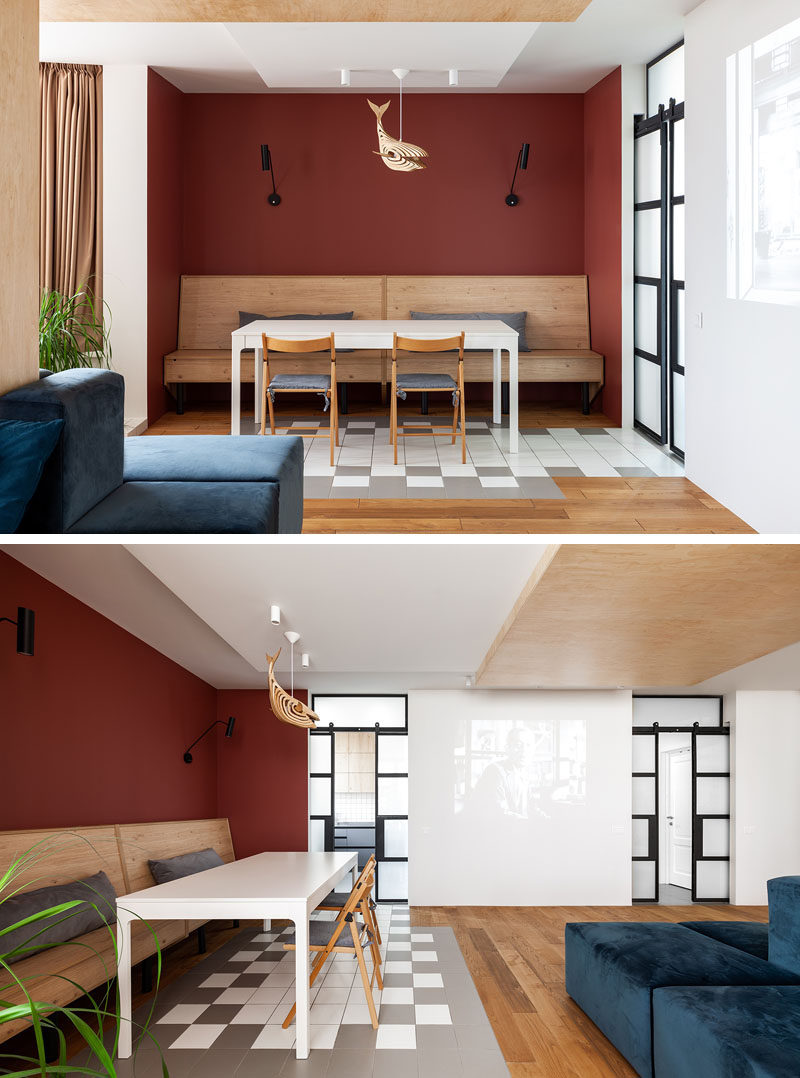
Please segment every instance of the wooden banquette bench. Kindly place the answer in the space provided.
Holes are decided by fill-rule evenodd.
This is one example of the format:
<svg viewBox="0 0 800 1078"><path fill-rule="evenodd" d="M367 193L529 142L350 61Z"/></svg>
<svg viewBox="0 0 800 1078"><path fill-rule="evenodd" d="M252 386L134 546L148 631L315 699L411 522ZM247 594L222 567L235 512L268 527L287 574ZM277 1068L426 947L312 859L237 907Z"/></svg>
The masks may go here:
<svg viewBox="0 0 800 1078"><path fill-rule="evenodd" d="M205 277L183 276L181 282L177 349L164 357L164 383L177 397L179 415L183 410L183 386L195 382L231 382L231 332L238 327L238 311L277 316L299 313L318 314L354 310L354 318L408 318L411 311L451 313L525 311L528 352L519 351L519 382L580 382L584 414L604 384L604 357L591 349L587 277L505 276L372 276ZM336 373L341 387L356 382L380 383L384 401L390 366L385 353L362 351L340 357ZM492 354L469 352L464 366L467 382L492 382ZM305 359L275 359L275 371L294 373L302 369L327 373L326 360ZM246 354L241 361L241 381L253 383L253 358ZM503 362L504 399L508 383L507 357ZM429 356L426 369L436 370L436 361Z"/></svg>
<svg viewBox="0 0 800 1078"><path fill-rule="evenodd" d="M24 891L80 880L104 870L119 896L155 885L147 862L213 846L226 863L235 858L227 819L216 819L99 826L63 830L0 831L0 874L17 858L37 846L36 854L10 887ZM63 1006L114 978L116 965L112 938L107 928L102 927L13 963L10 967L34 999ZM132 964L143 962L155 954L154 932L162 950L186 937L191 932L202 927L203 922L181 921L151 921L149 929L142 921L132 925ZM24 994L3 970L0 974L0 998L12 1004L24 1003ZM24 1019L0 1024L0 1043L25 1029L29 1024Z"/></svg>

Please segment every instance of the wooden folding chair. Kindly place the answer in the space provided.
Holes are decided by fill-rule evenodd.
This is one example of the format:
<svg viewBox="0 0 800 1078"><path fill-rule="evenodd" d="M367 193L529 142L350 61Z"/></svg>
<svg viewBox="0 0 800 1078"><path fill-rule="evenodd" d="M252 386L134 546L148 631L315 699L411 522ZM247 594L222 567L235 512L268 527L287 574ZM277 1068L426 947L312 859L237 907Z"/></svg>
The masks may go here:
<svg viewBox="0 0 800 1078"><path fill-rule="evenodd" d="M456 337L437 340L425 340L399 337L395 331L393 339L391 401L390 408L391 441L394 447L394 463L397 464L399 437L452 434L451 444L455 444L458 428L459 410L460 416L462 451L462 463L466 463L464 371L463 365L465 332ZM400 393L404 398L408 392L450 392L453 400L453 418L452 429L419 428L409 429L398 425L397 398ZM397 350L424 353L438 353L454 350L458 350L457 376L454 380L450 374L416 373L397 373Z"/></svg>
<svg viewBox="0 0 800 1078"><path fill-rule="evenodd" d="M332 891L317 906L317 910L331 911L336 912L340 917L348 896L343 892ZM377 919L375 915L376 903L370 894L368 905L370 917L368 926L374 934L379 947L383 943ZM376 863L375 855L371 853L359 878L371 872Z"/></svg>
<svg viewBox="0 0 800 1078"><path fill-rule="evenodd" d="M275 427L273 395L283 392L322 394L330 403L330 428L328 432L312 425L292 427L293 431L314 431L302 437L330 437L330 465L334 466L334 445L339 446L338 419L338 404L336 386L336 359L333 333L326 337L307 341L284 340L262 334L263 360L263 398L261 402L261 435L265 434L267 408L268 410L271 434L275 435ZM281 353L305 353L330 351L331 365L330 375L292 373L278 374L272 377L270 372L269 351Z"/></svg>
<svg viewBox="0 0 800 1078"><path fill-rule="evenodd" d="M374 865L370 874L361 876L353 888L339 918L333 921L311 920L309 924L309 949L317 954L312 966L309 985L313 985L329 956L333 954L354 954L358 962L373 1028L378 1029L378 1018L372 993L373 982L382 990L383 984L380 968L380 955L375 937L368 927L369 898L374 881ZM365 944L370 948L373 961L373 971L371 979L367 970L364 953ZM290 1010L282 1025L287 1029L296 1014L296 1003ZM294 950L296 946L294 941L284 943L284 950ZM357 917L359 911L364 919L363 924L359 923Z"/></svg>

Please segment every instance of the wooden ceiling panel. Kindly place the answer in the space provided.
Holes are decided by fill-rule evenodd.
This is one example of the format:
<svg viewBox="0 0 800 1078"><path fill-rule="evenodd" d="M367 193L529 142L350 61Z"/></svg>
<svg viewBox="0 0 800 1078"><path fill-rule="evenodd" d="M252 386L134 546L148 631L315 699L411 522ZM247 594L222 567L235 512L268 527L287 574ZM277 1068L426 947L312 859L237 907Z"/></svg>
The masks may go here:
<svg viewBox="0 0 800 1078"><path fill-rule="evenodd" d="M485 658L475 679L479 687L535 688L577 688L690 686L800 640L800 545L600 545L578 544L550 547L531 578Z"/></svg>
<svg viewBox="0 0 800 1078"><path fill-rule="evenodd" d="M151 22L521 22L572 22L589 6L590 0L461 0L454 4L431 5L429 0L40 0L40 17L42 21Z"/></svg>

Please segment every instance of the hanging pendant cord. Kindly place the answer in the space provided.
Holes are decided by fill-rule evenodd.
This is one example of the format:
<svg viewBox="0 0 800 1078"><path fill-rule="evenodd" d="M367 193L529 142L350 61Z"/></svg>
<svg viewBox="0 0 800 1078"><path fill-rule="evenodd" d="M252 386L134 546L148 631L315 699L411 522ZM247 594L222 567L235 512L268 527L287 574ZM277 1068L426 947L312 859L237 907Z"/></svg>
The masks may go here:
<svg viewBox="0 0 800 1078"><path fill-rule="evenodd" d="M294 643L292 640L291 645L291 694L293 697L294 693L293 677L294 673L294 661L293 657L294 653Z"/></svg>
<svg viewBox="0 0 800 1078"><path fill-rule="evenodd" d="M399 132L399 141L402 141L403 133L403 81L401 77L400 82L400 104L399 113L400 117Z"/></svg>

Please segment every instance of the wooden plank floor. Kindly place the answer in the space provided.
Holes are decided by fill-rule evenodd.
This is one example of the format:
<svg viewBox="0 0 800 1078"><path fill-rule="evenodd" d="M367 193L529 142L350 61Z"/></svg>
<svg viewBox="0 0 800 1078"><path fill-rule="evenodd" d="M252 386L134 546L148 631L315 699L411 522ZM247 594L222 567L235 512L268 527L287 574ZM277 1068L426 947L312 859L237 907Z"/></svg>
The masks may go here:
<svg viewBox="0 0 800 1078"><path fill-rule="evenodd" d="M564 990L564 925L571 921L606 921L767 920L767 907L697 906L638 905L631 907L411 907L411 923L413 927L450 926L455 934L513 1078L620 1078L637 1074Z"/></svg>
<svg viewBox="0 0 800 1078"><path fill-rule="evenodd" d="M565 500L495 499L490 500L340 499L306 500L304 507L304 534L433 534L723 534L750 533L754 530L686 478L611 478L557 477L555 481L565 496ZM212 405L190 410L183 417L167 412L146 432L150 435L191 434L228 434L229 413L225 405ZM598 412L585 417L576 409L567 406L530 404L520 406L520 427L608 427L611 421ZM369 407L355 405L349 415L366 417L386 414ZM490 406L475 405L471 410L472 417L491 416Z"/></svg>

